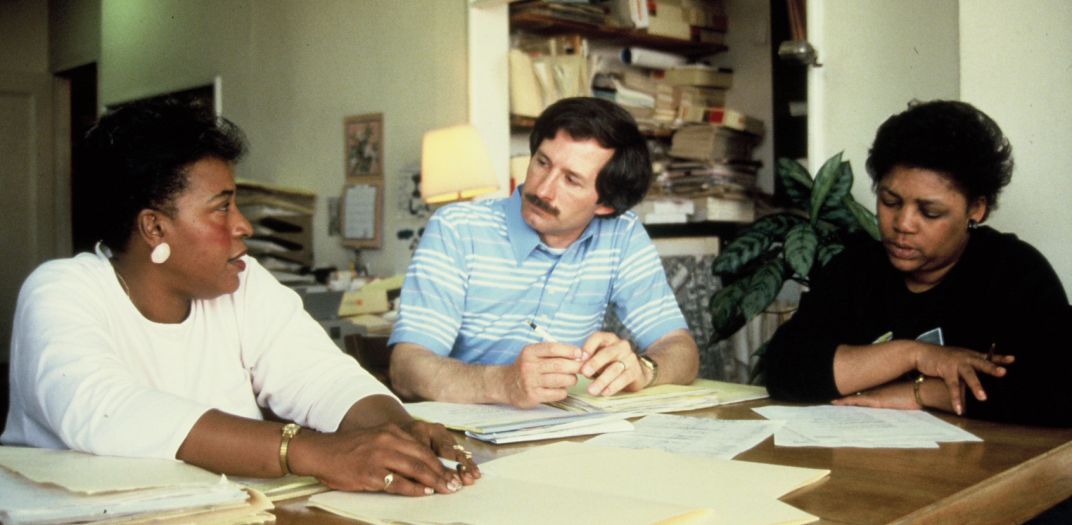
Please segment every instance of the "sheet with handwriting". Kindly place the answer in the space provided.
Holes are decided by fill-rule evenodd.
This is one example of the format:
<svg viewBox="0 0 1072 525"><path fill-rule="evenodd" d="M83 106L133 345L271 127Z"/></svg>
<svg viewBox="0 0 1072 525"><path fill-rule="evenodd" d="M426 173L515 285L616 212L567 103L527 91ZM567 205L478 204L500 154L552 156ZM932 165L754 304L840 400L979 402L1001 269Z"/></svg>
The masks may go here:
<svg viewBox="0 0 1072 525"><path fill-rule="evenodd" d="M653 414L634 422L634 431L629 433L607 434L594 437L586 442L606 446L639 449L657 449L672 453L730 459L760 443L782 426L784 422L759 420L725 420L661 414Z"/></svg>
<svg viewBox="0 0 1072 525"><path fill-rule="evenodd" d="M768 419L784 421L785 425L775 433L775 446L800 447L915 448L938 448L938 442L979 442L980 438L925 411L885 409L845 406L821 405L804 407L773 406L760 407L752 409Z"/></svg>

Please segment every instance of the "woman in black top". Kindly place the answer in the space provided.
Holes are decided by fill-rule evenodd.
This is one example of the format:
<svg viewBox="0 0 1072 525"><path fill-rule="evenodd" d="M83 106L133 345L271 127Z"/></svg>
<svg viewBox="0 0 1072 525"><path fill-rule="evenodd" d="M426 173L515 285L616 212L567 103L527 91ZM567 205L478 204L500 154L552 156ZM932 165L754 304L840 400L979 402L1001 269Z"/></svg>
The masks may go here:
<svg viewBox="0 0 1072 525"><path fill-rule="evenodd" d="M1010 180L1013 167L1011 147L995 122L974 107L963 102L939 101L917 104L887 120L879 129L866 164L877 194L877 212L882 241L848 249L825 268L802 299L797 314L777 331L767 350L767 383L772 397L785 400L908 409L934 408L978 418L1035 424L1072 425L1069 396L1062 384L1072 366L1068 341L1063 332L1072 328L1069 304L1061 282L1045 258L1031 246L1013 236L980 225L996 207L998 194Z"/></svg>

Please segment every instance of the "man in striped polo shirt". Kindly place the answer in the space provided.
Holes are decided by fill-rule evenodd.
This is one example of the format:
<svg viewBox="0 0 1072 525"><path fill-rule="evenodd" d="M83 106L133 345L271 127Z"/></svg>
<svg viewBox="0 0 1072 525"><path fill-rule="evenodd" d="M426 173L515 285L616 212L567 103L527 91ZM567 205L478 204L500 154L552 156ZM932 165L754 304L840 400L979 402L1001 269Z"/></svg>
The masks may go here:
<svg viewBox="0 0 1072 525"><path fill-rule="evenodd" d="M400 315L388 344L393 346L390 370L391 385L404 396L463 403L500 403L526 407L563 399L580 374L592 379L589 393L607 395L663 383L691 383L698 372L698 351L667 281L656 251L631 207L640 201L651 184L652 172L647 146L632 117L622 107L596 98L569 98L549 106L536 121L530 140L531 158L526 180L509 198L444 206L431 217L409 268L402 291ZM600 330L608 307L612 307L628 332L628 340ZM644 352L638 355L630 339Z"/></svg>

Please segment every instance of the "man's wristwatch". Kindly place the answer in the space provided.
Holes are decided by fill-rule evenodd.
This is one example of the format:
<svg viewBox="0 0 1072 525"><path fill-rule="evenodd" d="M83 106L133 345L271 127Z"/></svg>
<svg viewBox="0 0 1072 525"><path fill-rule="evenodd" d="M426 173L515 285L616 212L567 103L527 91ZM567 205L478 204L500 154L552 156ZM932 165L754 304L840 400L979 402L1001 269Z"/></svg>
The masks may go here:
<svg viewBox="0 0 1072 525"><path fill-rule="evenodd" d="M645 385L645 388L654 384L658 374L658 364L654 360L649 357L645 355L639 355L638 358L640 363L645 367L650 370L651 374L651 378L649 382Z"/></svg>

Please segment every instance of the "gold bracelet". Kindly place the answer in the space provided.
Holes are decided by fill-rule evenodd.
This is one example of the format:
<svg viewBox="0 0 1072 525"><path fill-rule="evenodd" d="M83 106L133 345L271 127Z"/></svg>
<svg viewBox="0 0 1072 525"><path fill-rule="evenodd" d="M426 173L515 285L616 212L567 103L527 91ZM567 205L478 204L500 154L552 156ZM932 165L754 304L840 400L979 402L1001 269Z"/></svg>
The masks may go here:
<svg viewBox="0 0 1072 525"><path fill-rule="evenodd" d="M913 387L913 391L915 399L917 403L921 409L925 407L920 392L921 385L922 385L926 378L926 375L920 374L914 381Z"/></svg>
<svg viewBox="0 0 1072 525"><path fill-rule="evenodd" d="M289 423L282 427L281 436L281 440L279 450L279 459L281 471L284 476L290 474L288 462L288 452L290 440L294 437L302 430L301 426L295 423Z"/></svg>

